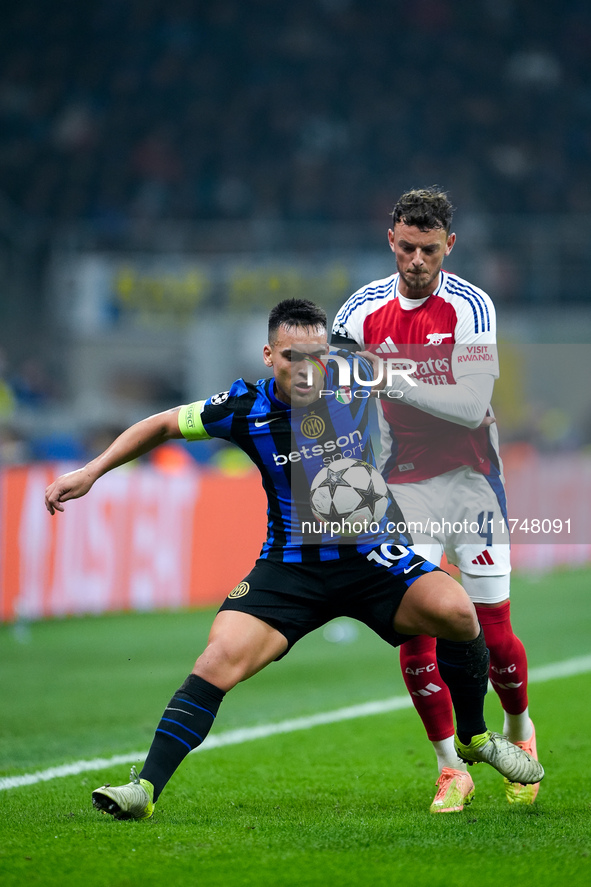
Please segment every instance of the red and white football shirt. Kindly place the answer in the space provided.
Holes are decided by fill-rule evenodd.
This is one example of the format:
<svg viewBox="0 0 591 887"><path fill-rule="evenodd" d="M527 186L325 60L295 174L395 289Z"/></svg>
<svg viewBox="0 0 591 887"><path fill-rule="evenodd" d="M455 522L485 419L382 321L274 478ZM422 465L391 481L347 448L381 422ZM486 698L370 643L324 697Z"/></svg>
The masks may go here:
<svg viewBox="0 0 591 887"><path fill-rule="evenodd" d="M462 374L485 373L498 377L498 362L496 352L496 317L493 303L485 292L453 274L442 271L436 291L424 300L409 300L398 293L398 274L371 283L354 293L341 308L333 323L333 343L345 346L351 341L384 357L409 358L417 362L416 379L435 385L453 385ZM499 464L496 430L485 427L470 429L395 400L380 399L380 426L382 434L382 464L389 483L419 482L467 464L487 476L498 474Z"/></svg>

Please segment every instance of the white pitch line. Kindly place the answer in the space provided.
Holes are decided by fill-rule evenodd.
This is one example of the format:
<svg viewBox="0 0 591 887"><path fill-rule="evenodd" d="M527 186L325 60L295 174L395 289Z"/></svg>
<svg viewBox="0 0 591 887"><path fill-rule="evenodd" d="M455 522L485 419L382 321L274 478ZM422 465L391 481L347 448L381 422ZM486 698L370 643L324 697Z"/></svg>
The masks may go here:
<svg viewBox="0 0 591 887"><path fill-rule="evenodd" d="M304 717L252 727L239 728L208 737L204 744L193 751L202 752L230 745L238 744L285 733L290 733L332 723L400 710L413 706L409 695L378 701L370 702ZM0 791L39 783L59 778L108 768L112 766L143 761L147 751L76 762L14 777L0 777ZM591 672L591 655L530 669L529 674L529 683L539 683Z"/></svg>

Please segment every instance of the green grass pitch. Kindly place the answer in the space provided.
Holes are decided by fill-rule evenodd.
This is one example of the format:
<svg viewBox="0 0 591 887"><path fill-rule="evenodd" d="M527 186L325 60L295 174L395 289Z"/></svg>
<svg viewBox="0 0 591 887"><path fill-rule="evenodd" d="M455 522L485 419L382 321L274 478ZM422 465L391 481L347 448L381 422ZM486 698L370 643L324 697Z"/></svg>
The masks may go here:
<svg viewBox="0 0 591 887"><path fill-rule="evenodd" d="M501 778L483 764L473 769L476 799L461 815L431 816L428 812L436 776L435 760L414 710L408 709L354 719L196 753L188 757L162 796L152 821L119 823L91 808L90 791L104 782L127 782L128 764L0 791L0 884L105 887L217 885L265 887L307 885L438 887L495 884L583 887L591 883L591 673L531 683L530 707L538 729L538 749L547 773L535 806L519 809L506 804ZM187 674L205 642L213 611L186 613L127 614L0 627L0 780L78 761L146 750L165 703ZM340 643L329 642L321 631L301 641L288 656L227 695L212 733L280 721L405 694L396 653L360 625L356 638ZM591 654L590 571L577 568L535 577L513 577L513 624L526 645L531 669ZM501 729L500 705L492 691L487 698L487 720L492 729Z"/></svg>

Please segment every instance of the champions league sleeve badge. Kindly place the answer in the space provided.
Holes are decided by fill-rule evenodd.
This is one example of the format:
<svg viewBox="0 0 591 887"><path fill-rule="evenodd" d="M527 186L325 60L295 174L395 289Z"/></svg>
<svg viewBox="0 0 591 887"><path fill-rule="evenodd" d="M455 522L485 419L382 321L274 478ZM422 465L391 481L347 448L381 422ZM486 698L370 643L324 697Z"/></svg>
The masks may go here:
<svg viewBox="0 0 591 887"><path fill-rule="evenodd" d="M214 405L220 405L224 403L228 399L230 391L225 391L214 395L210 399L210 403Z"/></svg>

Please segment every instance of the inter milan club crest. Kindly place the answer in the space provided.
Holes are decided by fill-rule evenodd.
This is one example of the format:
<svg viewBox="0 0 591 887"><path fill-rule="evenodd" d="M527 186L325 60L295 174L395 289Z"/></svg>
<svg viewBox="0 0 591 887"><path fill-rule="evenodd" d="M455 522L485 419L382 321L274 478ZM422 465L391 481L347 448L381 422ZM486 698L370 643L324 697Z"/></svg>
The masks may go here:
<svg viewBox="0 0 591 887"><path fill-rule="evenodd" d="M246 595L250 591L250 586L248 582L242 580L228 595L229 598L234 599L242 597Z"/></svg>
<svg viewBox="0 0 591 887"><path fill-rule="evenodd" d="M317 439L324 433L326 426L324 420L312 412L304 417L301 426L301 432L307 439Z"/></svg>

